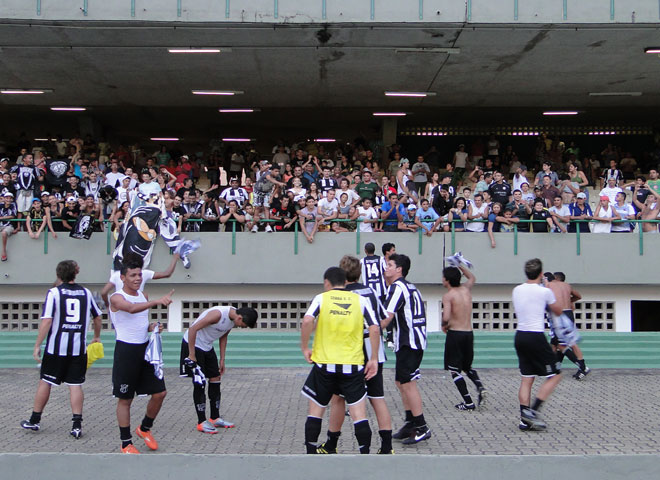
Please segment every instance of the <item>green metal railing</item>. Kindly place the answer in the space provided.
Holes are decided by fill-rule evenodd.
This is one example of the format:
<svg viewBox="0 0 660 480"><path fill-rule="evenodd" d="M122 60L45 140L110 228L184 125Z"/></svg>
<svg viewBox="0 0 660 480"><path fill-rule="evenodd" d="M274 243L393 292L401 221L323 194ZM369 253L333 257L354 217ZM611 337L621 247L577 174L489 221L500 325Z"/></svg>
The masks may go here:
<svg viewBox="0 0 660 480"><path fill-rule="evenodd" d="M644 242L643 229L641 224L646 223L659 224L660 220L615 220L610 223L621 223L640 224L638 228L639 248L639 255L644 256ZM470 221L455 220L451 221L451 254L456 253L456 233L462 233L455 231L455 223L488 223L488 220L483 219L481 220L468 220ZM531 224L532 223L548 223L544 220L527 220L519 219L518 223L514 223L513 228L513 254L518 255L518 224L523 223ZM576 235L576 255L581 256L581 229L576 227L575 237ZM582 223L596 223L596 220L571 220L571 223L577 224ZM521 232L526 234L531 232Z"/></svg>
<svg viewBox="0 0 660 480"><path fill-rule="evenodd" d="M659 224L660 220L616 220L611 223L621 223L640 224L637 229L639 255L644 256L644 232L641 224L647 223ZM352 222L357 224L355 232L356 244L356 255L361 255L361 237L360 224L364 221L360 219L332 219L327 222L348 223ZM450 221L451 254L456 253L456 234L461 232L456 232L455 228L457 223L488 223L487 219L466 221L456 220ZM548 223L544 220L521 220L513 225L513 255L518 256L518 234L531 232L519 232L518 223ZM105 224L104 231L106 235L106 254L111 255L113 250L111 220L99 220L95 219L94 222L101 222ZM231 219L231 254L236 256L237 244L237 228L237 221ZM299 222L295 221L293 232L284 232L293 234L293 255L299 255ZM418 252L421 256L423 252L423 245L424 229L418 228L416 233L418 237ZM577 228L575 233L576 243L576 255L581 256L581 245L582 241L580 228ZM48 254L48 234L50 230L47 226L44 230L44 254ZM276 223L281 220L261 219L257 223ZM24 223L28 220L24 219L10 219L4 221L19 223ZM595 222L594 220L574 220L570 223L588 223ZM184 221L190 223L203 222L203 219L191 219ZM40 223L44 221L43 219L32 219L31 222ZM62 222L62 219L54 218L52 222ZM314 223L316 220L307 220L306 223ZM54 233L68 233L68 230Z"/></svg>

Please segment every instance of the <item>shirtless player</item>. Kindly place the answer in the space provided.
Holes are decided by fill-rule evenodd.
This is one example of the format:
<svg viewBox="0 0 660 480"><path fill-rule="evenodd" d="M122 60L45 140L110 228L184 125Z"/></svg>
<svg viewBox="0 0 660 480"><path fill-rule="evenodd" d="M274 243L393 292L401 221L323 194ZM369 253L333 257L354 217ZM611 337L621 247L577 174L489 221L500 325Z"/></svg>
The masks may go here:
<svg viewBox="0 0 660 480"><path fill-rule="evenodd" d="M445 345L445 369L450 371L454 382L464 401L454 406L459 410L475 410L475 405L468 391L467 385L461 373L463 370L478 389L478 406L484 405L486 395L486 390L472 366L473 356L473 336L471 320L472 316L472 295L471 290L475 283L476 278L463 264L458 267L448 267L443 270L443 286L449 290L443 295L442 330L447 334ZM461 273L468 279L461 285Z"/></svg>
<svg viewBox="0 0 660 480"><path fill-rule="evenodd" d="M552 290L555 296L557 303L563 311L560 318L551 313L552 325L552 334L551 345L556 354L560 365L565 355L567 357L578 366L578 372L572 376L578 380L582 380L591 370L586 366L582 352L577 343L580 338L575 326L573 308L574 302L581 298L580 294L573 290L570 284L563 281L565 277L561 271L554 274L547 272L544 275L546 279L546 286Z"/></svg>

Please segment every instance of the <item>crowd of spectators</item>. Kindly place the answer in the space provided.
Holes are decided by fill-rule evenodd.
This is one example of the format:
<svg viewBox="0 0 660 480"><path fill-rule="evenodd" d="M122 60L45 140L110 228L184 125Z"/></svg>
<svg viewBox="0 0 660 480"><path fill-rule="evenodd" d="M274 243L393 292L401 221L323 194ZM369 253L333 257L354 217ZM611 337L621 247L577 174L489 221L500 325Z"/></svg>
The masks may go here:
<svg viewBox="0 0 660 480"><path fill-rule="evenodd" d="M127 147L76 135L66 141L59 135L54 139L34 145L23 137L18 143L18 154L0 161L1 188L0 223L3 262L7 259L7 239L13 234L24 230L33 240L48 232L56 239L58 232L70 232L81 214L92 217L95 231L117 230L128 214L134 196L143 189L167 193L168 204L182 231L301 232L311 244L319 232L373 231L422 233L430 237L437 231L487 232L492 247L496 247L495 232L526 232L629 232L639 227L625 219L656 220L660 208L660 181L655 163L643 175L634 156L609 144L598 154L582 155L575 143L565 144L542 134L533 153L526 152L527 166L510 145L502 149L496 136L475 139L468 149L461 143L451 158L442 158L436 148L408 157L398 144L385 149L377 142L358 141L348 144L287 144L281 140L267 154L259 153L252 144L242 149L211 141L209 153L186 154L175 147L163 145L150 152L138 146ZM642 223L643 232L658 232L657 223Z"/></svg>

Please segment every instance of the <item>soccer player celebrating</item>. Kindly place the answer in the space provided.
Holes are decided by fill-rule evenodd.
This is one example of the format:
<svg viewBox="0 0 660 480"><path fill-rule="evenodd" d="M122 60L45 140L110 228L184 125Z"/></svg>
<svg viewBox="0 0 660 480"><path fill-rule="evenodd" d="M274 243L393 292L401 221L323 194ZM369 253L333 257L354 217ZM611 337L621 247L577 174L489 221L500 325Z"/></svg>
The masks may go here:
<svg viewBox="0 0 660 480"><path fill-rule="evenodd" d="M419 369L426 346L426 317L424 304L420 293L414 285L406 280L410 267L410 259L406 255L394 254L388 258L385 276L389 289L385 303L385 307L388 317L381 325L385 328L394 318L394 339L396 360L395 375L396 385L400 392L405 411L405 423L399 431L393 434L393 438L403 440L403 444L414 444L430 438L432 433L425 421L422 409L422 400L416 381L422 376Z"/></svg>
<svg viewBox="0 0 660 480"><path fill-rule="evenodd" d="M33 355L36 361L41 363L40 379L34 401L33 411L30 419L21 422L21 426L25 429L36 431L40 430L40 422L43 410L49 399L52 385L59 385L63 382L69 386L71 407L73 412L71 435L76 439L81 437L82 431L83 385L87 368L86 335L91 318L93 322L94 332L92 343L100 341L101 323L101 312L94 301L89 290L75 283L75 279L78 272L78 266L74 260L64 260L57 265L56 272L59 284L48 291ZM47 336L46 349L41 359L41 344Z"/></svg>
<svg viewBox="0 0 660 480"><path fill-rule="evenodd" d="M446 370L450 371L454 382L464 401L454 406L459 410L474 410L475 406L461 372L465 372L478 389L478 404L482 405L485 400L486 391L476 371L472 367L474 338L472 328L472 288L476 281L476 277L463 265L459 263L459 267L451 266L444 269L442 283L449 290L442 298L443 311L442 316L442 331L446 333L444 361ZM466 283L461 284L462 273L467 279Z"/></svg>
<svg viewBox="0 0 660 480"><path fill-rule="evenodd" d="M235 424L224 420L219 415L219 411L221 396L220 386L221 378L225 371L225 356L228 336L233 327L244 328L254 328L258 317L257 312L251 308L243 308L237 309L231 306L216 306L203 311L200 315L184 334L181 349L180 376L188 376L193 378L193 399L198 419L197 430L203 433L212 434L218 433L216 427L225 428L233 428ZM208 380L208 395L210 403L211 417L210 422L206 417L205 384ZM213 346L215 339L219 342L220 359L219 363Z"/></svg>
<svg viewBox="0 0 660 480"><path fill-rule="evenodd" d="M149 449L158 450L158 444L151 432L154 420L159 412L166 394L166 387L163 379L155 376L153 366L144 359L148 343L148 334L156 327L156 323L149 323L149 309L158 305L168 306L172 302L171 297L173 291L159 299L150 301L140 289L143 282L141 264L123 263L120 272L120 278L123 283L122 289L111 295L109 311L116 333L112 378L113 384L113 394L117 399L117 417L122 445L121 453L140 454L133 444L130 428L130 408L135 395L151 395L142 423L135 431L136 435L144 440Z"/></svg>
<svg viewBox="0 0 660 480"><path fill-rule="evenodd" d="M526 262L524 268L527 281L513 289L513 303L518 322L514 343L519 360L519 365L521 376L521 383L519 391L519 398L521 417L519 426L520 430L544 430L547 426L541 419L538 413L541 406L547 399L558 384L561 378L556 357L545 337L545 313L547 308L555 315L559 316L562 312L561 306L557 301L552 290L541 285L542 275L542 262L538 259L531 259ZM547 378L539 389L534 404L530 407L531 390L536 376L543 376Z"/></svg>
<svg viewBox="0 0 660 480"><path fill-rule="evenodd" d="M365 381L375 376L378 370L379 328L368 300L360 295L345 290L346 273L338 267L330 267L324 274L324 292L314 298L302 321L301 336L301 349L306 361L314 365L300 393L309 398L308 416L305 425L305 446L308 454L316 454L318 447L316 443L321 431L322 417L334 394L342 394L348 406L361 454L368 454L371 442L371 431L366 414L365 398L367 394ZM364 325L368 325L371 355L366 364L363 349ZM309 339L315 330L313 348L309 349Z"/></svg>

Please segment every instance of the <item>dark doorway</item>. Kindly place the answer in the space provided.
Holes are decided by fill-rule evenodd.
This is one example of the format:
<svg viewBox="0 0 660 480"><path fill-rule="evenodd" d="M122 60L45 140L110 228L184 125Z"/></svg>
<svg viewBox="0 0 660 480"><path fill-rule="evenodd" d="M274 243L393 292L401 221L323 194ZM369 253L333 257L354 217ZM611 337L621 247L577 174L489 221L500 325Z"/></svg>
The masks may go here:
<svg viewBox="0 0 660 480"><path fill-rule="evenodd" d="M660 301L631 301L631 314L632 332L639 332L660 331Z"/></svg>

